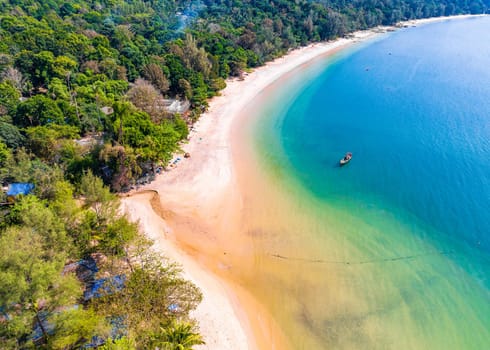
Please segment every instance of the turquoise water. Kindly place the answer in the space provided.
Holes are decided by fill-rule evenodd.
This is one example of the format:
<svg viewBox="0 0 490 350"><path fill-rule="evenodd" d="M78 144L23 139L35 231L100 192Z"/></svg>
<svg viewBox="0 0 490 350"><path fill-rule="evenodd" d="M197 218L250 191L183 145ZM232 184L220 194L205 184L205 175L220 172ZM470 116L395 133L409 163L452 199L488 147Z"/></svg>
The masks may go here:
<svg viewBox="0 0 490 350"><path fill-rule="evenodd" d="M282 92L283 108L267 121L259 124L258 142L264 158L274 158L274 172L279 168L303 189L310 202L330 212L315 219L326 223L336 231L319 229L311 234L330 236L319 239L342 241L342 252L326 243L322 255L314 257L316 261L350 265L347 269L337 271L345 294L353 295L352 310L346 305L346 314L323 311L320 297L305 306L317 320L304 337L316 337L320 348L479 349L490 348L490 39L490 17L434 23L400 30L343 52L316 69L314 79L304 81L301 90L289 94ZM341 168L337 162L348 150L353 153L353 161ZM291 257L303 259L302 251L290 252ZM303 339L295 343L298 349L309 343Z"/></svg>

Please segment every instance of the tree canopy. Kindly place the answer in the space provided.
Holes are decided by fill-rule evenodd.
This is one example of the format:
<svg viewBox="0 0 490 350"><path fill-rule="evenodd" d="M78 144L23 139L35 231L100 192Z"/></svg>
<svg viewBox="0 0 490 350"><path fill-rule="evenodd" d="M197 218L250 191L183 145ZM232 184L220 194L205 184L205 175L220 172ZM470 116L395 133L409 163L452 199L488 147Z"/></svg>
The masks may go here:
<svg viewBox="0 0 490 350"><path fill-rule="evenodd" d="M118 210L118 199L100 179L88 171L82 177L77 189L67 181L55 179L50 185L51 191L50 199L42 199L35 195L28 195L17 199L2 222L0 230L0 245L3 250L0 261L0 343L8 348L76 349L91 344L105 344L109 348L121 343L132 349L143 349L152 346L154 337L176 346L182 342L188 345L202 343L189 313L201 301L201 293L192 283L182 278L179 267L161 256L151 252L150 245L138 232L136 224L130 222ZM171 338L161 335L180 330L181 338Z"/></svg>
<svg viewBox="0 0 490 350"><path fill-rule="evenodd" d="M11 149L23 148L47 163L63 162L63 169L73 178L78 178L80 172L90 169L115 190L127 188L142 175L166 163L181 141L187 137L187 128L207 107L207 100L225 87L225 79L231 76L240 76L244 71L285 53L289 49L315 41L335 38L355 30L416 18L467 13L484 13L490 9L489 0L448 0L435 2L427 0L388 0L346 2L342 0L232 0L147 0L75 1L53 0L40 3L26 0L0 2L0 140ZM190 110L180 114L169 111L166 107L175 99L190 102ZM87 143L83 150L72 143L75 139L92 137L96 132L104 136L95 143Z"/></svg>
<svg viewBox="0 0 490 350"><path fill-rule="evenodd" d="M120 213L116 192L127 190L168 163L188 137L189 127L208 106L208 100L226 86L226 79L241 76L247 70L286 53L290 49L315 41L332 39L356 30L423 17L489 12L490 0L354 0L76 0L6 0L0 2L0 179L4 186L18 181L35 184L33 194L17 197L14 203L7 202L3 192L0 201L0 344L7 348L73 349L91 345L106 349L189 349L203 342L189 313L201 301L201 294L193 284L183 279L177 266L153 254L133 223ZM183 107L178 112L168 107L175 103ZM94 260L98 268L83 269L79 266L90 266Z"/></svg>

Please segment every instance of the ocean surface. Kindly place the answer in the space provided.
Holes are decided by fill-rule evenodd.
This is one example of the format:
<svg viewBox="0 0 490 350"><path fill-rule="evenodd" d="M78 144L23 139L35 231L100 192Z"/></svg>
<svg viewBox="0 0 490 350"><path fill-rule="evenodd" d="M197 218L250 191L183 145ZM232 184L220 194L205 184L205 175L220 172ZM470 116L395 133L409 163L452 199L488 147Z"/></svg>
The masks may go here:
<svg viewBox="0 0 490 350"><path fill-rule="evenodd" d="M298 71L273 92L260 107L253 133L254 151L272 198L251 200L248 211L268 217L249 221L249 230L261 230L254 238L262 256L256 263L261 276L254 275L254 292L269 308L295 349L490 349L490 16L446 21L401 29L355 45ZM347 152L353 152L353 160L341 168L338 161Z"/></svg>

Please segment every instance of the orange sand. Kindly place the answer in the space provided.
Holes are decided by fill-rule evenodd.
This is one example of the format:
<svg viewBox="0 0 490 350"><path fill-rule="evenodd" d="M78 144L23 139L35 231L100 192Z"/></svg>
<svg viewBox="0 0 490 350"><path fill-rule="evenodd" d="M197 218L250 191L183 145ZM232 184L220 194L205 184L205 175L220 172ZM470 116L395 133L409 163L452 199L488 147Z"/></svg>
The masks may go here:
<svg viewBox="0 0 490 350"><path fill-rule="evenodd" d="M190 140L182 149L191 154L191 158L181 160L176 167L158 177L156 181L144 187L142 191L121 200L123 208L133 220L139 220L141 229L147 236L155 241L154 248L182 265L186 277L194 282L203 292L204 300L193 314L199 324L201 332L207 344L196 348L203 349L284 349L288 347L286 338L267 308L249 292L250 275L254 271L246 271L260 255L251 253L254 248L250 233L243 232L247 215L242 212L244 196L253 194L255 185L246 172L247 166L241 163L247 152L239 127L248 122L246 110L257 96L279 79L287 78L288 73L360 40L365 40L380 32L380 28L354 33L350 38L315 44L295 50L247 75L243 81L228 81L221 95L211 100L208 112L203 115L191 131ZM446 18L406 22L406 25L412 25Z"/></svg>

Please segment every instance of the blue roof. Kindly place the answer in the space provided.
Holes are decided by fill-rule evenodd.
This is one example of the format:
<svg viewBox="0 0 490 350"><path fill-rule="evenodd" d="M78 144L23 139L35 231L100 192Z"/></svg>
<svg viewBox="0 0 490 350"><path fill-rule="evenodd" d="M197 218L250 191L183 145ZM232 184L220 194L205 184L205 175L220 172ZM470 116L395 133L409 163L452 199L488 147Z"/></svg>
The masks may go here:
<svg viewBox="0 0 490 350"><path fill-rule="evenodd" d="M123 289L126 278L125 275L117 275L112 277L95 280L93 284L87 288L87 289L84 293L84 299L89 300L93 298L98 298L103 296L112 294Z"/></svg>
<svg viewBox="0 0 490 350"><path fill-rule="evenodd" d="M11 320L11 316L6 312L5 308L0 306L0 322L2 321L2 317L4 320L10 321Z"/></svg>
<svg viewBox="0 0 490 350"><path fill-rule="evenodd" d="M39 319L41 322L41 324L36 320L33 330L29 338L36 343L43 339L44 335L43 328L49 336L54 333L56 328L54 323L48 321L49 316L63 312L69 310L75 310L79 308L78 304L70 306L61 308L53 313L50 313L46 311L41 311L39 314ZM42 323L42 329L41 327Z"/></svg>
<svg viewBox="0 0 490 350"><path fill-rule="evenodd" d="M112 316L107 319L111 327L109 338L113 340L119 339L127 335L127 327L125 323L125 316ZM89 343L85 344L81 349L87 349L96 348L106 343L108 339L98 336L93 336Z"/></svg>
<svg viewBox="0 0 490 350"><path fill-rule="evenodd" d="M7 196L16 196L20 194L25 195L29 194L34 189L35 185L31 183L13 183L11 184L10 184L7 192Z"/></svg>
<svg viewBox="0 0 490 350"><path fill-rule="evenodd" d="M96 273L99 271L97 265L95 261L92 257L88 257L88 258L77 261L70 264L65 265L63 270L63 274L72 273L76 275L78 279L84 283L94 283Z"/></svg>
<svg viewBox="0 0 490 350"><path fill-rule="evenodd" d="M38 321L37 320L35 324L32 332L30 337L35 343L38 342L43 339L44 335L43 330L41 329L45 328L44 329L48 335L49 335L53 334L55 329L55 325L47 320L49 314L46 312L40 312L39 315L39 320L40 318L42 324L42 328Z"/></svg>

